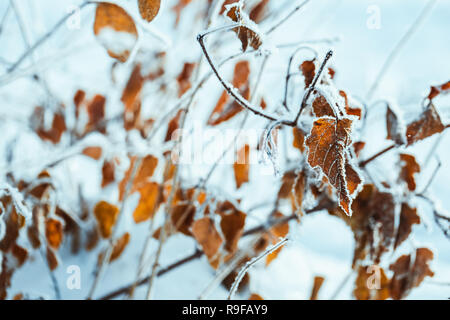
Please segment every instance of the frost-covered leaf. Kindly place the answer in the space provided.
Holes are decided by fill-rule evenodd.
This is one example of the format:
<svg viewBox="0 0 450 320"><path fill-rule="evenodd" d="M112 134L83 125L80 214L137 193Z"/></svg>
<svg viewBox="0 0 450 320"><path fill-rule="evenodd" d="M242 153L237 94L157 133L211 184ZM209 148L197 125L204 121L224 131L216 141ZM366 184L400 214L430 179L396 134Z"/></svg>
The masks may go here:
<svg viewBox="0 0 450 320"><path fill-rule="evenodd" d="M127 60L137 41L138 35L134 20L123 8L115 4L103 2L97 5L94 27L94 33L99 41L105 48L110 56L122 62Z"/></svg>
<svg viewBox="0 0 450 320"><path fill-rule="evenodd" d="M264 17L268 9L267 8L270 0L260 0L260 2L255 5L250 12L249 17L251 20L257 23L261 22L261 21Z"/></svg>
<svg viewBox="0 0 450 320"><path fill-rule="evenodd" d="M315 64L315 60L306 60L300 65L300 69L305 79L305 89L309 87L313 80L315 76L315 68L316 70Z"/></svg>
<svg viewBox="0 0 450 320"><path fill-rule="evenodd" d="M442 132L446 127L443 125L439 115L432 103L421 115L417 120L407 125L406 134L407 141L407 145L411 145L418 141L422 140L435 134Z"/></svg>
<svg viewBox="0 0 450 320"><path fill-rule="evenodd" d="M428 98L430 102L439 95L442 94L446 94L450 92L450 81L438 86L431 86L430 92L428 96L426 97Z"/></svg>
<svg viewBox="0 0 450 320"><path fill-rule="evenodd" d="M262 40L260 36L256 31L256 24L252 21L250 19L247 14L243 11L242 7L241 2L237 2L237 3L229 5L227 8L226 15L233 21L240 24L240 26L233 29L233 30L237 35L240 41L241 41L242 49L245 53L249 46L250 46L257 51L262 44ZM251 25L251 28L248 26Z"/></svg>
<svg viewBox="0 0 450 320"><path fill-rule="evenodd" d="M399 118L396 112L392 107L388 105L386 113L386 121L387 135L387 139L390 140L394 141L396 144L401 145L405 143L405 133L404 131L405 129L401 123Z"/></svg>
<svg viewBox="0 0 450 320"><path fill-rule="evenodd" d="M346 214L351 216L352 212L351 208L352 198L362 181L357 171L348 160L347 151L348 146L351 145L350 132L351 132L352 120L348 118L337 119L333 118L324 117L315 121L308 137L305 143L308 148L308 163L314 168L319 167L330 183L337 191L339 199L339 204Z"/></svg>
<svg viewBox="0 0 450 320"><path fill-rule="evenodd" d="M160 194L159 190L160 188L158 184L154 182L149 182L141 184L138 190L140 194L140 199L136 208L133 213L134 222L139 223L145 221L153 217L160 203Z"/></svg>

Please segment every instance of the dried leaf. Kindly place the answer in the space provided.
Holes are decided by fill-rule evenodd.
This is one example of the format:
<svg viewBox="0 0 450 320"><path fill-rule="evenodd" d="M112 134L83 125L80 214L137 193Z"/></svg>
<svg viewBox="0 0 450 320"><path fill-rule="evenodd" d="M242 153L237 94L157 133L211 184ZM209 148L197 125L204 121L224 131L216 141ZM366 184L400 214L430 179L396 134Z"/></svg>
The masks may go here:
<svg viewBox="0 0 450 320"><path fill-rule="evenodd" d="M373 268L366 266L360 266L358 270L358 275L356 279L356 285L353 294L357 300L387 300L390 296L390 282L382 268L376 266Z"/></svg>
<svg viewBox="0 0 450 320"><path fill-rule="evenodd" d="M96 14L94 25L94 33L99 41L105 48L110 56L124 63L128 58L137 41L138 35L134 21L130 15L122 8L115 4L102 2L97 5Z"/></svg>
<svg viewBox="0 0 450 320"><path fill-rule="evenodd" d="M243 183L245 183L249 181L250 159L250 148L248 144L247 144L237 151L237 158L233 166L235 176L236 186L239 189Z"/></svg>
<svg viewBox="0 0 450 320"><path fill-rule="evenodd" d="M321 95L320 95L313 101L313 105L312 103L314 114L318 117L335 117L335 113L333 109L330 105L325 97Z"/></svg>
<svg viewBox="0 0 450 320"><path fill-rule="evenodd" d="M194 220L194 216L196 211L196 206L189 204L178 204L172 209L171 218L172 224L176 230L188 236L192 235L190 228Z"/></svg>
<svg viewBox="0 0 450 320"><path fill-rule="evenodd" d="M155 18L159 11L160 7L160 0L138 0L139 11L142 18L149 22L150 22Z"/></svg>
<svg viewBox="0 0 450 320"><path fill-rule="evenodd" d="M247 50L248 46L251 46L254 50L258 50L261 45L262 45L262 41L259 35L255 31L244 25L240 26L233 29L233 30L237 35L241 42L243 52ZM232 7L228 10L227 15L231 20L238 23L242 23L245 16L248 20L249 19L245 12L243 11L240 2L238 4Z"/></svg>
<svg viewBox="0 0 450 320"><path fill-rule="evenodd" d="M445 127L442 123L439 115L432 103L422 114L419 119L409 124L408 125L406 130L407 146L411 145L418 141L422 140L435 134L444 131Z"/></svg>
<svg viewBox="0 0 450 320"><path fill-rule="evenodd" d="M237 250L238 242L242 235L245 224L246 215L242 212L237 209L230 201L226 201L219 204L216 209L216 212L221 215L221 219L220 226L225 239L225 243L224 247L228 252L233 253Z"/></svg>
<svg viewBox="0 0 450 320"><path fill-rule="evenodd" d="M378 264L383 253L389 250L395 239L395 231L394 227L395 215L395 202L391 193L381 192L372 185L365 185L354 201L352 206L353 214L350 224L354 235L356 244L353 261L353 268L368 255L374 264Z"/></svg>
<svg viewBox="0 0 450 320"><path fill-rule="evenodd" d="M300 129L296 127L294 127L293 130L293 135L294 137L293 142L293 146L298 149L303 153L305 149L304 143L305 137L305 136L304 132Z"/></svg>
<svg viewBox="0 0 450 320"><path fill-rule="evenodd" d="M417 248L415 254L415 259L413 264L411 255L403 255L396 260L390 267L390 268L394 273L391 283L390 289L392 298L398 300L407 296L412 288L419 286L426 276L433 277L434 273L429 269L429 261L433 259L433 252L427 248Z"/></svg>
<svg viewBox="0 0 450 320"><path fill-rule="evenodd" d="M125 109L125 113L135 113L135 109L136 101L138 101L144 82L144 78L141 74L141 65L137 64L134 68L126 85L121 97L121 101L124 103ZM128 116L125 114L124 117Z"/></svg>
<svg viewBox="0 0 450 320"><path fill-rule="evenodd" d="M58 249L59 248L63 238L63 228L62 223L58 220L49 218L46 221L45 235L49 246L50 246L54 249Z"/></svg>
<svg viewBox="0 0 450 320"><path fill-rule="evenodd" d="M107 161L105 160L102 167L102 180L101 187L103 188L115 181L115 165L113 160Z"/></svg>
<svg viewBox="0 0 450 320"><path fill-rule="evenodd" d="M99 201L94 208L94 214L97 220L100 231L103 238L108 238L111 236L112 230L118 216L119 212L119 208L116 206L109 203L105 201Z"/></svg>
<svg viewBox="0 0 450 320"><path fill-rule="evenodd" d="M349 100L347 94L342 90L340 90L339 93L344 99L345 103L345 108L347 115L352 115L357 116L360 120L362 115L362 110L359 108L354 108L349 105Z"/></svg>
<svg viewBox="0 0 450 320"><path fill-rule="evenodd" d="M183 111L181 108L174 117L169 122L165 138L165 142L169 141L174 140L177 138L177 134L176 133L177 129L179 129L180 121L180 119L183 113Z"/></svg>
<svg viewBox="0 0 450 320"><path fill-rule="evenodd" d="M261 0L258 4L254 6L252 10L250 12L249 16L251 20L257 23L260 23L263 19L267 11L267 6L269 2L269 0Z"/></svg>
<svg viewBox="0 0 450 320"><path fill-rule="evenodd" d="M59 260L55 252L49 247L47 247L46 254L47 263L51 271L53 271L57 268L59 264Z"/></svg>
<svg viewBox="0 0 450 320"><path fill-rule="evenodd" d="M300 65L300 69L305 79L305 89L309 87L313 80L315 76L315 65L314 60L306 60Z"/></svg>
<svg viewBox="0 0 450 320"><path fill-rule="evenodd" d="M105 116L105 109L106 99L104 96L96 94L87 106L87 108L89 119L86 129L87 132L93 130L97 130L103 133L105 132L105 128L102 122Z"/></svg>
<svg viewBox="0 0 450 320"><path fill-rule="evenodd" d="M252 293L249 298L249 300L265 300L258 294Z"/></svg>
<svg viewBox="0 0 450 320"><path fill-rule="evenodd" d="M420 166L416 161L415 157L413 155L405 154L400 154L401 166L401 170L400 174L399 179L407 183L408 189L413 192L416 188L416 184L414 176L415 173L419 173L420 171Z"/></svg>
<svg viewBox="0 0 450 320"><path fill-rule="evenodd" d="M430 90L430 92L427 98L431 101L430 102L439 95L441 94L445 94L450 92L450 81L438 86L432 86Z"/></svg>
<svg viewBox="0 0 450 320"><path fill-rule="evenodd" d="M87 147L83 149L82 154L95 160L99 160L101 158L102 152L102 148L97 146L90 146L92 147Z"/></svg>
<svg viewBox="0 0 450 320"><path fill-rule="evenodd" d="M394 246L394 249L398 247L403 241L407 239L412 230L413 224L420 224L421 221L419 216L417 214L417 208L412 208L407 204L403 202L401 209L400 220L399 225L397 230L397 234Z"/></svg>
<svg viewBox="0 0 450 320"><path fill-rule="evenodd" d="M396 113L392 110L390 106L387 107L386 117L387 139L394 141L396 144L401 145L405 142L403 129L400 125L398 117Z"/></svg>
<svg viewBox="0 0 450 320"><path fill-rule="evenodd" d="M40 107L36 107L33 116L33 122L36 124L33 124L38 135L42 140L47 140L55 144L59 143L63 134L67 129L64 116L60 113L54 113L51 128L48 129L44 128L44 110Z"/></svg>
<svg viewBox="0 0 450 320"><path fill-rule="evenodd" d="M139 191L140 195L140 199L136 208L133 214L134 221L137 223L140 223L149 219L153 217L160 203L159 198L159 185L154 182L149 182L143 184L138 191Z"/></svg>
<svg viewBox="0 0 450 320"><path fill-rule="evenodd" d="M136 156L130 157L130 165L123 178L119 184L119 200L121 201L124 197L127 185L130 181L129 180L133 178L132 185L130 189L130 194L131 194L139 190L142 186L148 182L150 177L153 175L154 171L157 166L158 162L157 158L151 155L148 155L143 158L139 167L136 171L135 177L132 177L133 169L135 165L137 160Z"/></svg>
<svg viewBox="0 0 450 320"><path fill-rule="evenodd" d="M127 246L129 242L130 238L130 234L127 232L121 236L117 241L115 241L113 249L110 257L109 262L112 262L118 259L121 255Z"/></svg>
<svg viewBox="0 0 450 320"><path fill-rule="evenodd" d="M178 84L179 88L178 95L180 97L191 88L191 78L196 65L195 63L185 63L181 72L178 76L177 79Z"/></svg>
<svg viewBox="0 0 450 320"><path fill-rule="evenodd" d="M345 118L341 119L321 118L314 122L310 135L306 138L306 145L308 148L308 163L314 168L318 166L328 179L330 183L337 191L339 199L339 204L346 214L351 216L352 212L351 208L352 198L362 181L359 175L349 162L346 154L348 145L351 145L350 135L352 120Z"/></svg>
<svg viewBox="0 0 450 320"><path fill-rule="evenodd" d="M317 300L320 289L324 281L324 277L319 276L315 276L314 281L314 282L310 297L310 300Z"/></svg>
<svg viewBox="0 0 450 320"><path fill-rule="evenodd" d="M192 226L192 233L194 237L202 248L203 251L207 257L211 261L217 254L222 244L223 240L215 227L214 222L211 218L205 217L194 222Z"/></svg>

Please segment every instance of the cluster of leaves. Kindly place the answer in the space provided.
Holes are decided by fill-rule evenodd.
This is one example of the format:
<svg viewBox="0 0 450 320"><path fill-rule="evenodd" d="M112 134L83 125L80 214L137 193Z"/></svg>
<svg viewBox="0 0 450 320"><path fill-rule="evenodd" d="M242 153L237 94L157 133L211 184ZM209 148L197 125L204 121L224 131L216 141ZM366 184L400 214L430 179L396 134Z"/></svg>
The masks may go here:
<svg viewBox="0 0 450 320"><path fill-rule="evenodd" d="M79 198L79 212L72 212L59 201L51 171L59 162L50 165L31 181L17 180L12 172L7 177L11 192L2 193L0 221L4 221L5 233L0 242L2 262L0 277L0 298L6 298L14 271L26 262L31 248L44 254L50 271L57 269L60 258L57 252L64 240L70 241L73 255L81 250L92 251L102 242L102 249L98 251L98 268L102 267L106 253L109 263L118 260L134 236L128 231L118 234L123 205L127 198L135 194L139 199L132 214L135 223L153 223L158 212L166 215L166 221L152 232L152 237L162 243L166 237L180 233L195 240L202 255L206 257L212 268L219 270L230 264L234 266L222 281L230 289L238 272L238 268L289 234L289 221L307 219L308 215L325 210L346 222L353 233L356 242L352 267L357 274L354 296L359 299L402 299L427 276L434 276L428 265L434 253L428 248L419 248L388 263L391 277L381 268L381 289L371 290L367 285L370 265L386 263L390 258L381 259L399 248L409 237L415 224L421 224L421 219L410 199L421 194L416 191L416 176L421 170L414 156L400 150L445 130L433 100L450 90L450 82L431 88L423 111L418 119L404 126L401 118L390 105L386 112L387 140L392 141L398 157L398 181L401 191L385 182L379 184L371 180L366 167L376 158L360 160L361 151L370 141L358 135L358 127L367 113L364 107L343 90L337 89L334 83L335 69L325 67L328 57L322 62L317 58L300 62L298 68L305 85L294 90L303 94L303 101L295 121L271 121L269 137L274 137L277 130L285 130L290 136L292 147L298 150L296 160L284 172L267 221L259 227L246 230L247 215L240 207L241 200L219 196L202 183L188 188L171 156L170 147L177 143L176 130L184 125L185 109L180 107L187 97L192 97L198 85L194 80L198 62L184 62L181 71L175 78L177 89L174 95L179 107L161 121L166 130L162 142L169 147L165 152L138 154L128 150L125 159L105 152L101 146L94 145L83 148L79 153L99 163L102 176L101 189L111 188L117 190L117 199L88 204L80 191ZM37 106L31 119L31 127L43 141L56 145L67 135L73 143L95 133L107 136L110 119L106 119L107 97L100 94L90 97L81 89L75 93L71 107L61 104L53 111ZM133 60L130 74L121 96L123 111L119 118L126 133L138 132L143 141L148 142L153 138L161 119L143 116L142 92L145 85L155 85L159 91L171 94L164 82L157 82L166 76L166 51L152 53L152 69L137 59ZM121 6L101 1L96 8L94 33L109 55L120 63L128 61L139 37L138 28L133 18ZM250 60L241 60L235 64L231 90L225 86L207 121L208 126L222 126L246 111L258 115L270 109L263 99L252 109ZM265 20L270 10L269 0L262 0L248 10L241 1L226 0L219 12L232 21L231 29L239 41L243 51L260 50L264 41L257 24ZM237 190L250 182L250 152L257 152L248 143L239 148L233 168ZM160 0L138 0L137 4L142 19L149 23L158 15ZM316 276L310 299L316 299L325 278ZM182 0L173 8L177 24L183 9L192 1ZM266 266L275 260L282 249L281 247L266 256ZM19 245L21 233L28 239L28 245ZM243 289L250 280L247 274L239 285ZM27 221L23 206L30 208L31 216ZM277 139L272 139L270 148L277 149ZM242 238L253 235L250 246ZM249 299L262 299L260 295L253 293ZM122 40L119 46L113 41L117 37Z"/></svg>

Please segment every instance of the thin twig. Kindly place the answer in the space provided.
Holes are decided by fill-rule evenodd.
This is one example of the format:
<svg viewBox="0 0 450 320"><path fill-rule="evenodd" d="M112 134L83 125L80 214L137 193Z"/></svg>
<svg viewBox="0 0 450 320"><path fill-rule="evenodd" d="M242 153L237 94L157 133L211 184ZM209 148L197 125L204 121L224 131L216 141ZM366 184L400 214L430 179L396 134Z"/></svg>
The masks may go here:
<svg viewBox="0 0 450 320"><path fill-rule="evenodd" d="M309 0L305 0L305 1L298 5L290 12L283 18L273 26L266 32L266 34L270 34L283 24L298 11L305 5L309 2Z"/></svg>
<svg viewBox="0 0 450 320"><path fill-rule="evenodd" d="M396 45L387 58L384 62L380 70L373 83L368 91L366 95L366 100L371 100L376 91L381 83L384 77L401 50L412 36L419 28L424 21L427 16L431 11L433 7L437 2L437 0L430 0L421 12L417 19L412 23L410 27Z"/></svg>
<svg viewBox="0 0 450 320"><path fill-rule="evenodd" d="M24 60L40 46L45 42L73 15L73 11L64 16L56 23L54 27L43 36L32 46L22 54L19 58L12 66L8 68L8 73L10 73L14 71ZM97 3L90 1L86 1L79 6L79 10L80 10L87 6L87 5Z"/></svg>
<svg viewBox="0 0 450 320"><path fill-rule="evenodd" d="M396 144L392 144L394 145L389 146L382 150L378 152L369 158L361 162L359 166L362 168L363 168L368 164L373 161L380 156L389 151L395 148L396 146Z"/></svg>
<svg viewBox="0 0 450 320"><path fill-rule="evenodd" d="M232 298L235 294L240 283L245 275L252 266L266 256L271 253L275 251L285 244L289 240L286 238L278 242L277 244L270 248L266 250L261 254L255 258L246 263L244 266L240 271L237 276L231 288L228 296L228 300L231 300Z"/></svg>

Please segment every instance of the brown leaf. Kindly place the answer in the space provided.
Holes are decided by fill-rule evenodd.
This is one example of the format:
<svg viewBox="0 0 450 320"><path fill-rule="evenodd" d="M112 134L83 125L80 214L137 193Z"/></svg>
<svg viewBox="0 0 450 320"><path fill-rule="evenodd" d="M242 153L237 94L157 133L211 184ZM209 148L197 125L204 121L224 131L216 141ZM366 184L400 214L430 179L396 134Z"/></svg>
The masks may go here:
<svg viewBox="0 0 450 320"><path fill-rule="evenodd" d="M130 194L131 194L139 190L142 186L148 182L150 177L153 175L154 171L157 166L158 162L157 158L151 155L146 155L142 160L139 167L136 171L136 173L132 182L132 186L130 190ZM137 159L136 155L130 158L130 165L123 178L119 184L119 200L121 201L124 197L127 185L132 178L133 169L136 164Z"/></svg>
<svg viewBox="0 0 450 320"><path fill-rule="evenodd" d="M153 217L160 203L159 196L159 189L160 189L158 184L154 182L147 182L142 185L139 190L140 195L140 199L136 208L134 211L133 216L135 222L140 223L149 219Z"/></svg>
<svg viewBox="0 0 450 320"><path fill-rule="evenodd" d="M318 117L323 117L325 116L330 117L334 117L335 115L333 109L328 102L324 96L320 95L314 100L312 105L313 107L314 114Z"/></svg>
<svg viewBox="0 0 450 320"><path fill-rule="evenodd" d="M248 144L247 144L237 151L237 158L233 166L235 176L236 186L239 189L243 183L245 183L249 181L250 159L250 148Z"/></svg>
<svg viewBox="0 0 450 320"><path fill-rule="evenodd" d="M320 289L324 281L324 277L319 276L315 276L314 281L314 282L310 297L310 300L317 300Z"/></svg>
<svg viewBox="0 0 450 320"><path fill-rule="evenodd" d="M249 298L249 300L265 300L259 295L260 294L252 293Z"/></svg>
<svg viewBox="0 0 450 320"><path fill-rule="evenodd" d="M351 207L352 197L362 181L357 172L348 161L346 153L347 146L351 145L350 135L352 120L345 118L341 119L321 118L314 122L310 135L306 138L306 145L308 148L308 163L314 168L318 166L325 175L332 186L336 189L339 199L339 204L346 214L351 216L352 212Z"/></svg>
<svg viewBox="0 0 450 320"><path fill-rule="evenodd" d="M57 268L59 264L59 260L55 252L49 247L47 247L46 254L47 263L51 271L53 271Z"/></svg>
<svg viewBox="0 0 450 320"><path fill-rule="evenodd" d="M181 108L177 113L170 121L168 124L168 126L164 142L170 141L176 139L177 135L176 133L175 135L176 130L179 129L180 121L180 119L183 113L183 111Z"/></svg>
<svg viewBox="0 0 450 320"><path fill-rule="evenodd" d="M195 63L185 63L181 72L178 76L177 79L178 84L179 88L178 95L180 97L191 88L191 78L196 65Z"/></svg>
<svg viewBox="0 0 450 320"><path fill-rule="evenodd" d="M109 203L105 201L99 201L94 208L94 214L97 220L100 231L103 238L108 238L111 236L112 230L118 216L119 212L119 208L116 206Z"/></svg>
<svg viewBox="0 0 450 320"><path fill-rule="evenodd" d="M396 240L395 239L394 249L398 247L403 241L407 239L412 230L413 224L420 224L421 221L419 216L417 214L417 208L412 208L407 204L403 202L401 209L399 227L398 225Z"/></svg>
<svg viewBox="0 0 450 320"><path fill-rule="evenodd" d="M50 218L46 220L45 226L46 226L45 230L45 234L49 247L50 245L53 249L57 249L59 248L63 238L63 228L62 223L58 220Z"/></svg>
<svg viewBox="0 0 450 320"><path fill-rule="evenodd" d="M415 259L413 264L412 261L411 255L403 255L396 260L390 267L390 268L394 273L391 283L390 289L392 298L397 300L406 297L409 293L411 289L419 286L426 276L433 277L434 273L429 269L429 261L433 259L433 252L427 248L417 248L415 254Z"/></svg>
<svg viewBox="0 0 450 320"><path fill-rule="evenodd" d="M99 160L101 158L102 152L102 148L97 146L90 146L92 147L87 147L83 149L82 154L95 160Z"/></svg>
<svg viewBox="0 0 450 320"><path fill-rule="evenodd" d="M149 22L150 22L155 18L159 11L160 7L160 0L138 0L139 11L142 18Z"/></svg>
<svg viewBox="0 0 450 320"><path fill-rule="evenodd" d="M237 250L238 242L242 235L245 224L246 215L242 212L237 209L231 202L226 201L219 204L215 211L221 215L221 219L220 226L225 239L225 243L224 247L228 252L233 253Z"/></svg>
<svg viewBox="0 0 450 320"><path fill-rule="evenodd" d="M63 134L67 129L64 116L60 113L54 113L51 128L48 129L44 128L44 110L40 107L36 107L33 116L33 121L36 127L36 132L42 140L47 140L55 144L59 143Z"/></svg>
<svg viewBox="0 0 450 320"><path fill-rule="evenodd" d="M305 136L304 132L300 129L296 127L294 127L293 130L293 135L294 137L293 142L293 146L298 149L303 153L305 149L304 143L305 137Z"/></svg>
<svg viewBox="0 0 450 320"><path fill-rule="evenodd" d="M356 285L353 294L357 300L387 300L390 296L390 282L386 275L384 271L381 267L376 267L371 269L367 266L360 266L358 270L358 275L356 279ZM379 286L377 289L377 284Z"/></svg>
<svg viewBox="0 0 450 320"><path fill-rule="evenodd" d="M202 248L203 251L207 257L211 261L217 254L222 244L223 240L218 232L215 227L214 222L211 218L205 217L194 222L192 226L192 233L194 237Z"/></svg>
<svg viewBox="0 0 450 320"><path fill-rule="evenodd" d="M110 56L124 63L128 58L137 41L138 35L134 21L130 15L121 7L115 4L103 2L97 5L94 27L94 33L99 41L105 48ZM112 31L115 35L111 34Z"/></svg>
<svg viewBox="0 0 450 320"><path fill-rule="evenodd" d="M247 50L248 46L251 46L254 50L258 50L261 45L262 45L262 41L259 35L254 31L248 27L244 25L232 29L237 35L241 42L243 52ZM232 21L237 22L242 22L242 17L246 14L242 9L241 5L237 4L236 6L230 8L230 9L227 13L227 15Z"/></svg>
<svg viewBox="0 0 450 320"><path fill-rule="evenodd" d="M362 115L362 110L359 108L354 108L349 105L349 102L347 94L342 90L340 90L339 93L344 99L345 103L345 108L347 115L352 115L357 116L360 120Z"/></svg>
<svg viewBox="0 0 450 320"><path fill-rule="evenodd" d="M387 107L386 117L387 139L390 140L394 141L395 143L399 145L404 144L405 140L404 138L404 134L402 131L397 114L392 110L390 106Z"/></svg>
<svg viewBox="0 0 450 320"><path fill-rule="evenodd" d="M270 228L268 234L268 241L274 245L278 243L280 238L284 238L288 235L289 231L289 225L288 221L283 223L277 224ZM267 266L278 257L279 253L280 253L284 246L283 246L270 253L266 256L266 266ZM272 217L274 219L278 219L280 220L286 217L280 212L276 212Z"/></svg>
<svg viewBox="0 0 450 320"><path fill-rule="evenodd" d="M86 131L97 130L103 133L105 132L104 124L101 123L105 116L105 109L106 99L103 95L96 94L87 106L88 115L89 117L89 121L87 125Z"/></svg>
<svg viewBox="0 0 450 320"><path fill-rule="evenodd" d="M352 205L353 214L350 223L356 242L353 261L353 268L368 255L374 264L378 264L383 253L389 250L391 246L394 242L395 234L394 224L395 220L395 203L392 194L385 192L381 192L372 185L365 185L362 190L355 199Z"/></svg>
<svg viewBox="0 0 450 320"><path fill-rule="evenodd" d="M106 160L105 160L102 167L102 180L101 187L103 188L115 181L115 165L113 160L108 161Z"/></svg>
<svg viewBox="0 0 450 320"><path fill-rule="evenodd" d="M413 192L416 188L416 184L414 176L415 173L419 173L420 171L420 166L416 161L415 157L413 155L405 154L400 154L401 166L401 170L400 174L399 179L407 183L408 189Z"/></svg>
<svg viewBox="0 0 450 320"><path fill-rule="evenodd" d="M439 95L441 94L448 93L450 92L450 81L438 86L432 86L430 90L430 92L427 98L431 101L430 102Z"/></svg>
<svg viewBox="0 0 450 320"><path fill-rule="evenodd" d="M176 230L188 236L192 235L190 228L194 220L194 216L197 208L193 205L187 204L178 204L172 209L171 218L172 224Z"/></svg>
<svg viewBox="0 0 450 320"><path fill-rule="evenodd" d="M121 100L124 104L126 113L133 113L135 110L135 104L138 99L144 83L144 79L141 73L141 65L137 64L134 68L126 85L121 97Z"/></svg>
<svg viewBox="0 0 450 320"><path fill-rule="evenodd" d="M300 65L300 69L305 79L305 89L309 87L311 83L312 83L315 76L315 65L314 60L306 60Z"/></svg>
<svg viewBox="0 0 450 320"><path fill-rule="evenodd" d="M408 146L413 144L418 141L422 140L435 134L444 131L445 127L442 123L439 115L432 103L422 114L419 119L407 125L406 133L407 143Z"/></svg>
<svg viewBox="0 0 450 320"><path fill-rule="evenodd" d="M127 232L120 237L120 238L115 241L113 249L110 257L109 262L112 262L118 259L121 255L127 246L129 242L130 238L130 234Z"/></svg>
<svg viewBox="0 0 450 320"><path fill-rule="evenodd" d="M251 20L257 23L260 23L264 17L267 11L267 6L269 2L269 0L261 0L258 4L254 6L252 10L250 12L249 16Z"/></svg>

